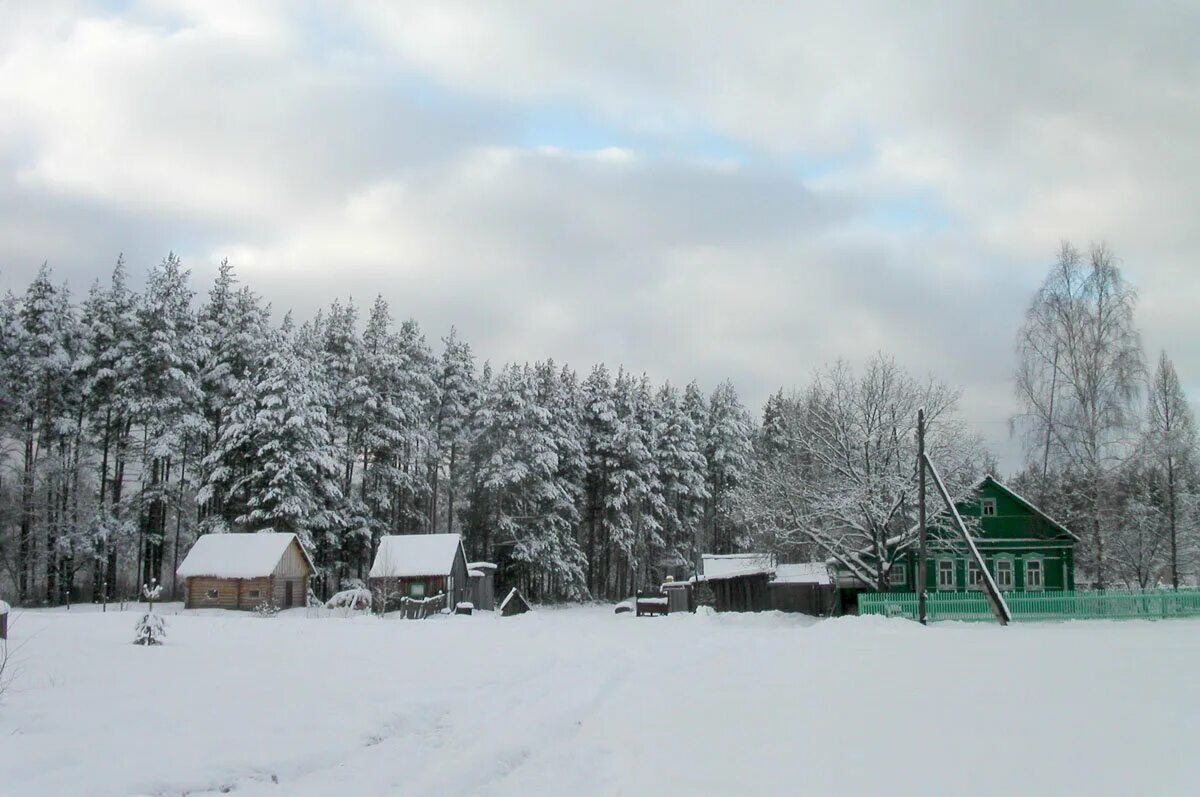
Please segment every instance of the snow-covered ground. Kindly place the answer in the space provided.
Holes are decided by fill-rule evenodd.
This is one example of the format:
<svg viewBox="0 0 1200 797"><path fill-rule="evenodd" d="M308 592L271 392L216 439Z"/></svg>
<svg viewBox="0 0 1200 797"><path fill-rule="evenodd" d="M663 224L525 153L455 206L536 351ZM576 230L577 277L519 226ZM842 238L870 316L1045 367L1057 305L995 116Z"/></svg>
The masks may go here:
<svg viewBox="0 0 1200 797"><path fill-rule="evenodd" d="M678 616L640 619L599 608L544 610L511 619L482 614L417 621L285 613L273 618L213 611L167 614L169 638L161 649L132 646L135 614L17 610L11 622L17 679L0 701L0 792L4 797L149 794L330 795L727 795L1157 795L1194 794L1200 779L1200 621L1042 624L1010 627L946 624L925 629L906 621L859 617L820 622L793 615Z"/></svg>

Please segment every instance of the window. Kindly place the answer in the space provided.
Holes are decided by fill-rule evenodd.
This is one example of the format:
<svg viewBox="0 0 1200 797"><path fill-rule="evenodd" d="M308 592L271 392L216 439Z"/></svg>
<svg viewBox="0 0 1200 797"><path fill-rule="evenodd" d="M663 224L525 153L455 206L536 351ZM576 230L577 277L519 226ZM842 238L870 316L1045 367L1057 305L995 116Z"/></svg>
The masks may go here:
<svg viewBox="0 0 1200 797"><path fill-rule="evenodd" d="M260 589L252 589L254 590L249 590L247 594L249 598L259 598L261 594Z"/></svg>
<svg viewBox="0 0 1200 797"><path fill-rule="evenodd" d="M997 586L1002 590L1013 589L1013 561L1009 559L997 559L995 566L995 571Z"/></svg>
<svg viewBox="0 0 1200 797"><path fill-rule="evenodd" d="M889 586L904 586L907 582L907 569L905 563L894 563L889 572Z"/></svg>
<svg viewBox="0 0 1200 797"><path fill-rule="evenodd" d="M206 598L210 600L216 600L219 594L217 589L208 589L206 592Z"/></svg>
<svg viewBox="0 0 1200 797"><path fill-rule="evenodd" d="M938 589L943 590L954 590L957 586L956 580L955 563L953 560L945 559L937 561L938 582Z"/></svg>
<svg viewBox="0 0 1200 797"><path fill-rule="evenodd" d="M1035 591L1043 589L1043 562L1039 559L1035 558L1025 559L1025 589Z"/></svg>
<svg viewBox="0 0 1200 797"><path fill-rule="evenodd" d="M409 586L409 596L413 598L423 598L425 595L425 586L424 582L411 582Z"/></svg>
<svg viewBox="0 0 1200 797"><path fill-rule="evenodd" d="M978 590L982 589L983 581L982 573L976 561L972 558L967 561L967 588L970 590Z"/></svg>
<svg viewBox="0 0 1200 797"><path fill-rule="evenodd" d="M984 517L995 517L997 507L995 498L983 498L981 505L981 515Z"/></svg>

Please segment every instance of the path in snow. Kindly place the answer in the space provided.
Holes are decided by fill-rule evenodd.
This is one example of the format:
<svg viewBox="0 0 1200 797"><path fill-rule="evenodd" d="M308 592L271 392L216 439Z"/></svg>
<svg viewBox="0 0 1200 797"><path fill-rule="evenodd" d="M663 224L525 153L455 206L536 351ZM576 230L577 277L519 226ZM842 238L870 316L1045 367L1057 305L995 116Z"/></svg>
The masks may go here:
<svg viewBox="0 0 1200 797"><path fill-rule="evenodd" d="M299 610L270 619L218 611L168 615L168 645L147 650L130 645L134 613L27 611L13 619L19 678L0 705L0 795L29 795L385 795L642 795L668 788L695 795L820 793L897 795L930 793L931 780L975 795L1088 793L1092 795L1190 793L1200 773L1192 748L1200 735L1200 622L1067 623L1009 627L947 624L926 629L904 621L852 618L823 622L785 615L637 618L601 608L576 608L501 619L489 614L418 621L370 618L308 618Z"/></svg>

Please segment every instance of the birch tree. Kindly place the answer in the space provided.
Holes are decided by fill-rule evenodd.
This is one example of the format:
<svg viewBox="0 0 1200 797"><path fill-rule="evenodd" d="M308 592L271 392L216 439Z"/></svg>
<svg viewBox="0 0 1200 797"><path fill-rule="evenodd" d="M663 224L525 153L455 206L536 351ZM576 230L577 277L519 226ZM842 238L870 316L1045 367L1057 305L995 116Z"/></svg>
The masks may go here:
<svg viewBox="0 0 1200 797"><path fill-rule="evenodd" d="M1074 471L1086 484L1088 512L1083 520L1088 528L1086 556L1099 588L1105 587L1108 574L1105 546L1106 526L1110 524L1107 502L1113 474L1122 466L1136 439L1138 423L1137 407L1144 373L1143 353L1134 323L1136 293L1123 277L1110 250L1102 245L1093 246L1087 260L1071 244L1063 243L1056 262L1030 304L1017 338L1018 363L1014 382L1021 409L1013 423L1024 431L1027 457L1039 461L1044 480L1052 467Z"/></svg>

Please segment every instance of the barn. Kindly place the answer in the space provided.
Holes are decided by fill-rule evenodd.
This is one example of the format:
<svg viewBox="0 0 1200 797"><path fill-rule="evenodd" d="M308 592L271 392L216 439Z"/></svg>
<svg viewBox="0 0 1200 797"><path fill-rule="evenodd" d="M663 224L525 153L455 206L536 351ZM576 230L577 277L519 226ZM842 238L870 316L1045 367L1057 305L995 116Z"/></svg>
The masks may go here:
<svg viewBox="0 0 1200 797"><path fill-rule="evenodd" d="M443 593L447 595L447 607L456 607L460 602L471 601L471 584L460 534L409 534L382 536L369 575L370 585L385 612L393 609L402 598L424 599Z"/></svg>
<svg viewBox="0 0 1200 797"><path fill-rule="evenodd" d="M311 559L294 533L260 532L209 534L198 537L176 573L185 580L185 608L254 609L265 603L280 609L306 605L310 577L316 571Z"/></svg>
<svg viewBox="0 0 1200 797"><path fill-rule="evenodd" d="M713 594L715 611L747 612L768 611L772 608L768 584L776 572L774 557L765 553L746 553L725 555L703 554L701 573L697 578L697 582L707 584Z"/></svg>

